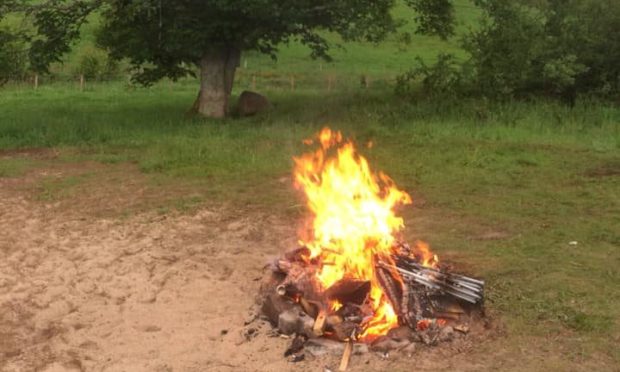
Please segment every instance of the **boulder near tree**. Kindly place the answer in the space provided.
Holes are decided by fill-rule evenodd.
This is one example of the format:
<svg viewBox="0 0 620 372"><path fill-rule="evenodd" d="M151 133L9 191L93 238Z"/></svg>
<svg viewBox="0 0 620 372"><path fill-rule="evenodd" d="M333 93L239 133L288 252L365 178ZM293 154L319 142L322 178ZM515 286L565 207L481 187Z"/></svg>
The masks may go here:
<svg viewBox="0 0 620 372"><path fill-rule="evenodd" d="M248 91L243 91L239 97L236 109L236 113L240 116L251 116L267 110L271 108L271 104L268 99L264 96L260 94L254 92Z"/></svg>

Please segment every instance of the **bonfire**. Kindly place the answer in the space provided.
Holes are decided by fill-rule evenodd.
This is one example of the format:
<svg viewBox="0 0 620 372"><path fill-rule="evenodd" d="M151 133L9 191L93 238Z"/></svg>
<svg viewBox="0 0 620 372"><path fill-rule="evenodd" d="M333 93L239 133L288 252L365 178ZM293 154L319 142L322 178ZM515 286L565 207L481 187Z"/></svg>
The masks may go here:
<svg viewBox="0 0 620 372"><path fill-rule="evenodd" d="M446 269L425 242L417 241L410 245L402 239L404 219L396 214L398 209L412 203L411 195L400 189L386 174L373 172L366 159L358 153L352 141L344 139L341 133L325 128L315 138L303 141L315 149L295 159L294 184L305 196L309 218L299 234L299 245L272 262L268 280L262 291L262 312L282 334L295 336L294 341L286 354L298 359L301 351L310 344L319 346L330 340L344 344L341 369L345 369L355 344L369 345L377 350L403 349L416 339L431 345L439 342L455 329L465 333L473 311L481 309L484 281L453 273Z"/></svg>

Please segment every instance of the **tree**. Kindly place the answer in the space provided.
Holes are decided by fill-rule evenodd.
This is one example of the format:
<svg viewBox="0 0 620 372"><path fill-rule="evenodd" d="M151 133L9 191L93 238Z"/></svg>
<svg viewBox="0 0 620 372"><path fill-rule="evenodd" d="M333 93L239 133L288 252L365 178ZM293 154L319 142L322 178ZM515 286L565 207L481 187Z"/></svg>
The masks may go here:
<svg viewBox="0 0 620 372"><path fill-rule="evenodd" d="M42 68L59 59L68 50L73 39L79 36L79 28L91 12L98 11L102 19L102 26L97 38L100 45L108 49L114 58L128 58L136 72L134 79L147 85L164 77L175 79L193 73L195 65L200 71L200 90L195 107L200 115L219 118L226 115L235 72L242 52L254 50L274 56L280 43L295 39L310 47L313 57L329 58L329 44L323 35L325 31L339 33L346 40L361 40L378 41L395 28L390 12L395 0L177 0L173 1L155 0L50 0L33 6L31 11L39 36L33 46L31 55L37 67Z"/></svg>
<svg viewBox="0 0 620 372"><path fill-rule="evenodd" d="M618 0L548 0L544 1L524 0L516 1L494 0L475 0L476 4L482 8L484 17L481 26L465 37L465 49L471 56L469 63L473 66L475 73L474 79L484 93L493 96L521 97L533 94L556 95L572 105L577 94L613 95L620 93L620 8Z"/></svg>
<svg viewBox="0 0 620 372"><path fill-rule="evenodd" d="M397 93L409 95L417 94L420 79L425 96L464 96L481 95L494 99L526 98L537 95L556 97L573 106L578 95L592 95L611 99L620 95L620 11L620 0L473 0L483 13L480 24L472 29L463 37L462 45L469 58L460 64L454 56L440 55L436 64L429 66L418 60L417 66L397 79ZM421 27L440 30L435 24L441 25L449 12L436 12L434 16L419 19ZM413 6L449 9L448 0L406 0Z"/></svg>
<svg viewBox="0 0 620 372"><path fill-rule="evenodd" d="M0 87L10 79L23 77L26 71L27 61L26 48L22 30L15 29L0 23ZM0 0L0 22L8 14L20 9L20 3L16 0Z"/></svg>

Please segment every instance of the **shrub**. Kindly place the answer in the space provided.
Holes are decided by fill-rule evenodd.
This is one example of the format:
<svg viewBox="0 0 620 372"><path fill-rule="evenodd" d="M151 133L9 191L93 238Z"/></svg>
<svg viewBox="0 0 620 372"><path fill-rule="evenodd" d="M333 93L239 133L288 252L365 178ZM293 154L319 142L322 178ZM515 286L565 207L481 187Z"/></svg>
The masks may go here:
<svg viewBox="0 0 620 372"><path fill-rule="evenodd" d="M454 56L450 54L440 54L436 63L429 66L420 58L416 58L416 66L397 78L396 90L397 94L404 96L413 96L418 92L421 84L421 93L427 97L440 97L444 98L466 93L464 92L469 89L468 77L463 66L457 62Z"/></svg>
<svg viewBox="0 0 620 372"><path fill-rule="evenodd" d="M576 93L591 94L617 94L620 90L620 2L613 0L549 0L545 2L489 0L476 0L484 12L484 18L479 29L472 32L464 38L464 47L471 56L470 64L474 67L476 83L484 94L492 97L505 96L519 97L534 94L541 94L558 96L573 101Z"/></svg>
<svg viewBox="0 0 620 372"><path fill-rule="evenodd" d="M104 50L91 46L86 46L78 52L77 63L74 68L74 73L77 75L84 75L85 78L91 80L108 80L119 76L119 69L118 62L109 57L108 53Z"/></svg>
<svg viewBox="0 0 620 372"><path fill-rule="evenodd" d="M610 97L620 95L620 10L620 0L549 0L545 1L523 0L518 1L496 0L475 0L476 5L482 9L483 17L479 26L464 37L463 46L470 58L464 63L456 63L453 57L441 56L435 65L427 66L418 59L416 67L398 79L397 92L404 93L413 86L411 82L421 79L423 90L428 93L445 95L449 93L454 95L478 93L492 99L522 98L534 95L555 96L573 105L577 94Z"/></svg>
<svg viewBox="0 0 620 372"><path fill-rule="evenodd" d="M28 61L26 47L20 39L8 29L0 29L0 86L11 80L19 80L24 78L28 69Z"/></svg>

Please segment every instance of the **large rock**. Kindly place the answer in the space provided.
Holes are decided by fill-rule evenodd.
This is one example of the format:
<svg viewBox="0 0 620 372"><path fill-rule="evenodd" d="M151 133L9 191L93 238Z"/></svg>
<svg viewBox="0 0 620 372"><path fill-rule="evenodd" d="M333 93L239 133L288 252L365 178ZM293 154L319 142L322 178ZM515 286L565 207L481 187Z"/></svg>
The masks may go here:
<svg viewBox="0 0 620 372"><path fill-rule="evenodd" d="M239 97L237 105L237 114L240 116L251 116L267 110L271 108L272 106L268 99L264 96L260 94L254 92L248 91L243 91Z"/></svg>

